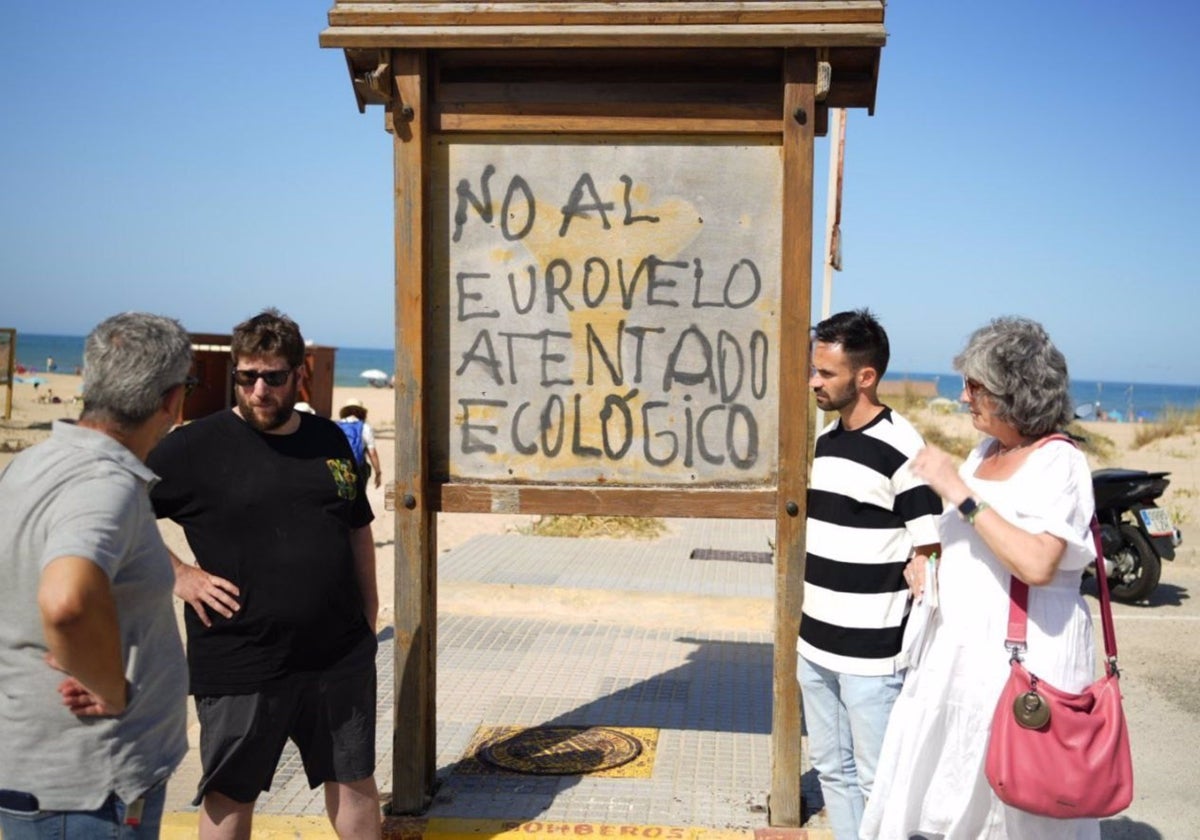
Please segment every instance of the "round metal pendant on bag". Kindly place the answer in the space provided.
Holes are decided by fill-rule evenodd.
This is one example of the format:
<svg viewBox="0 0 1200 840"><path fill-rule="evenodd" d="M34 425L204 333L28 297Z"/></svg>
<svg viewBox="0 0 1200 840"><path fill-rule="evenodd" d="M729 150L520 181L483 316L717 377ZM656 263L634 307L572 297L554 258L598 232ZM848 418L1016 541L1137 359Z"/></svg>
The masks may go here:
<svg viewBox="0 0 1200 840"><path fill-rule="evenodd" d="M1015 718L1019 725L1025 728L1035 730L1043 728L1049 721L1051 713L1049 705L1036 691L1032 690L1019 695L1015 700L1013 709Z"/></svg>

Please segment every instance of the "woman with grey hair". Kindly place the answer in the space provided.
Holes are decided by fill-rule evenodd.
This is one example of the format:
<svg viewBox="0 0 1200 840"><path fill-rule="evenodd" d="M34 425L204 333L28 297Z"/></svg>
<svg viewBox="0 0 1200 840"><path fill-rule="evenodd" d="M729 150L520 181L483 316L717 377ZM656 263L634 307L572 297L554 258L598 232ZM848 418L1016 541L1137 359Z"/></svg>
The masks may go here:
<svg viewBox="0 0 1200 840"><path fill-rule="evenodd" d="M1079 591L1080 572L1095 558L1088 527L1094 510L1090 473L1085 457L1069 441L1049 437L1062 431L1072 417L1066 361L1040 324L1024 318L998 318L976 331L953 364L964 376L961 399L970 411L973 424L985 437L959 468L946 452L927 446L912 460L912 469L948 502L938 524L943 553L936 572L939 605L930 618L920 663L910 671L892 713L860 837L872 840L908 840L912 838L1099 838L1097 819L1062 820L1034 815L1006 805L995 796L983 772L993 712L1010 669L1004 645L1009 611L1009 582L1014 576L1029 585L1027 668L1065 691L1080 691L1094 680L1094 651L1091 617ZM906 572L916 596L926 588L922 568Z"/></svg>

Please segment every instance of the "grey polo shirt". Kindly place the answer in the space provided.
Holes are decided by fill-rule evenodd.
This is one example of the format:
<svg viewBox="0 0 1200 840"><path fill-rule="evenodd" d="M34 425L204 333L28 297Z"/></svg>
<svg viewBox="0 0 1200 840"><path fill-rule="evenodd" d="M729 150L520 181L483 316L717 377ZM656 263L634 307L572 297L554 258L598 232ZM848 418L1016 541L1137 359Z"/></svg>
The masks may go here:
<svg viewBox="0 0 1200 840"><path fill-rule="evenodd" d="M129 802L172 772L186 752L186 664L172 605L173 573L169 555L158 531L148 492L156 477L134 454L108 435L64 421L55 422L50 439L18 454L0 476L0 669L0 787L36 794L42 810L88 810L98 808L112 792ZM46 645L36 598L41 572L50 561L63 556L80 556L95 562L110 579L116 604L130 697L125 713L111 718L77 718L63 706L56 688L65 676L45 664Z"/></svg>

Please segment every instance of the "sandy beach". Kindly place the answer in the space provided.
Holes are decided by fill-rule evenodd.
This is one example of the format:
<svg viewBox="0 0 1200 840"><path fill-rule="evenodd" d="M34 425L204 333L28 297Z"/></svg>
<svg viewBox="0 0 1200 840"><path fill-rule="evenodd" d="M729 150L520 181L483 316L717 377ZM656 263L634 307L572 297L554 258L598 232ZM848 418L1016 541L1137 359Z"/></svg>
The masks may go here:
<svg viewBox="0 0 1200 840"><path fill-rule="evenodd" d="M1190 427L1185 434L1162 438L1135 449L1135 438L1142 424L1099 422L1080 424L1086 433L1111 441L1111 456L1103 460L1089 455L1092 468L1109 467L1170 471L1172 482L1161 502L1186 536L1174 562L1178 565L1200 565L1200 427ZM77 417L81 404L71 399L79 392L80 376L70 374L38 374L48 381L36 389L26 382L13 385L12 418L0 421L0 469L19 451L48 437L52 420ZM362 400L368 411L368 421L375 429L385 485L394 478L395 394L390 388L335 388L333 404L339 406L352 397ZM391 623L394 585L393 571L394 519L384 506L384 487L371 487L368 494L376 516L373 528L378 554L381 627ZM477 535L511 532L529 523L531 516L438 514L438 553L446 552ZM922 408L907 414L920 427L932 427L951 438L976 440L969 416L959 413L945 414ZM181 531L168 521L161 525L169 546L183 557L191 557ZM1171 564L1165 565L1162 580L1170 580Z"/></svg>
<svg viewBox="0 0 1200 840"><path fill-rule="evenodd" d="M37 373L46 382L37 388L27 383L15 383L13 387L11 419L0 419L0 470L4 467L16 452L47 438L53 420L77 418L82 405L74 398L79 392L82 377L73 374ZM389 388L335 388L333 404L339 407L352 397L360 399L368 411L368 421L375 431L384 483L394 479L394 392ZM376 488L371 484L369 498L376 517L373 526L378 558L380 606L380 629L392 622L394 595L393 563L394 523L392 515L385 509L384 486ZM504 533L529 523L528 516L443 514L438 516L438 551L448 551L476 535ZM169 521L162 521L160 526L168 546L181 557L191 561L192 556L180 528ZM0 391L0 413L3 409L3 391Z"/></svg>

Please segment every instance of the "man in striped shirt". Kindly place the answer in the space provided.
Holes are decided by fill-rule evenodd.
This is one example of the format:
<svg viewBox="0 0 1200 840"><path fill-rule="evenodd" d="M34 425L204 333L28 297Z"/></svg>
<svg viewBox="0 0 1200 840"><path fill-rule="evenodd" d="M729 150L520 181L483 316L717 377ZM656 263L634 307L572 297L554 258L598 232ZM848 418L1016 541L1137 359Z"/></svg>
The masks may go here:
<svg viewBox="0 0 1200 840"><path fill-rule="evenodd" d="M831 826L838 840L856 839L866 799L869 795L888 717L903 680L896 663L909 606L909 591L904 572L911 557L920 565L939 547L935 518L942 512L939 496L914 476L906 464L925 443L908 421L878 401L876 390L890 358L887 334L868 310L836 313L815 327L810 382L819 408L839 415L818 436L808 494L806 564L798 669L811 760L818 772Z"/></svg>

